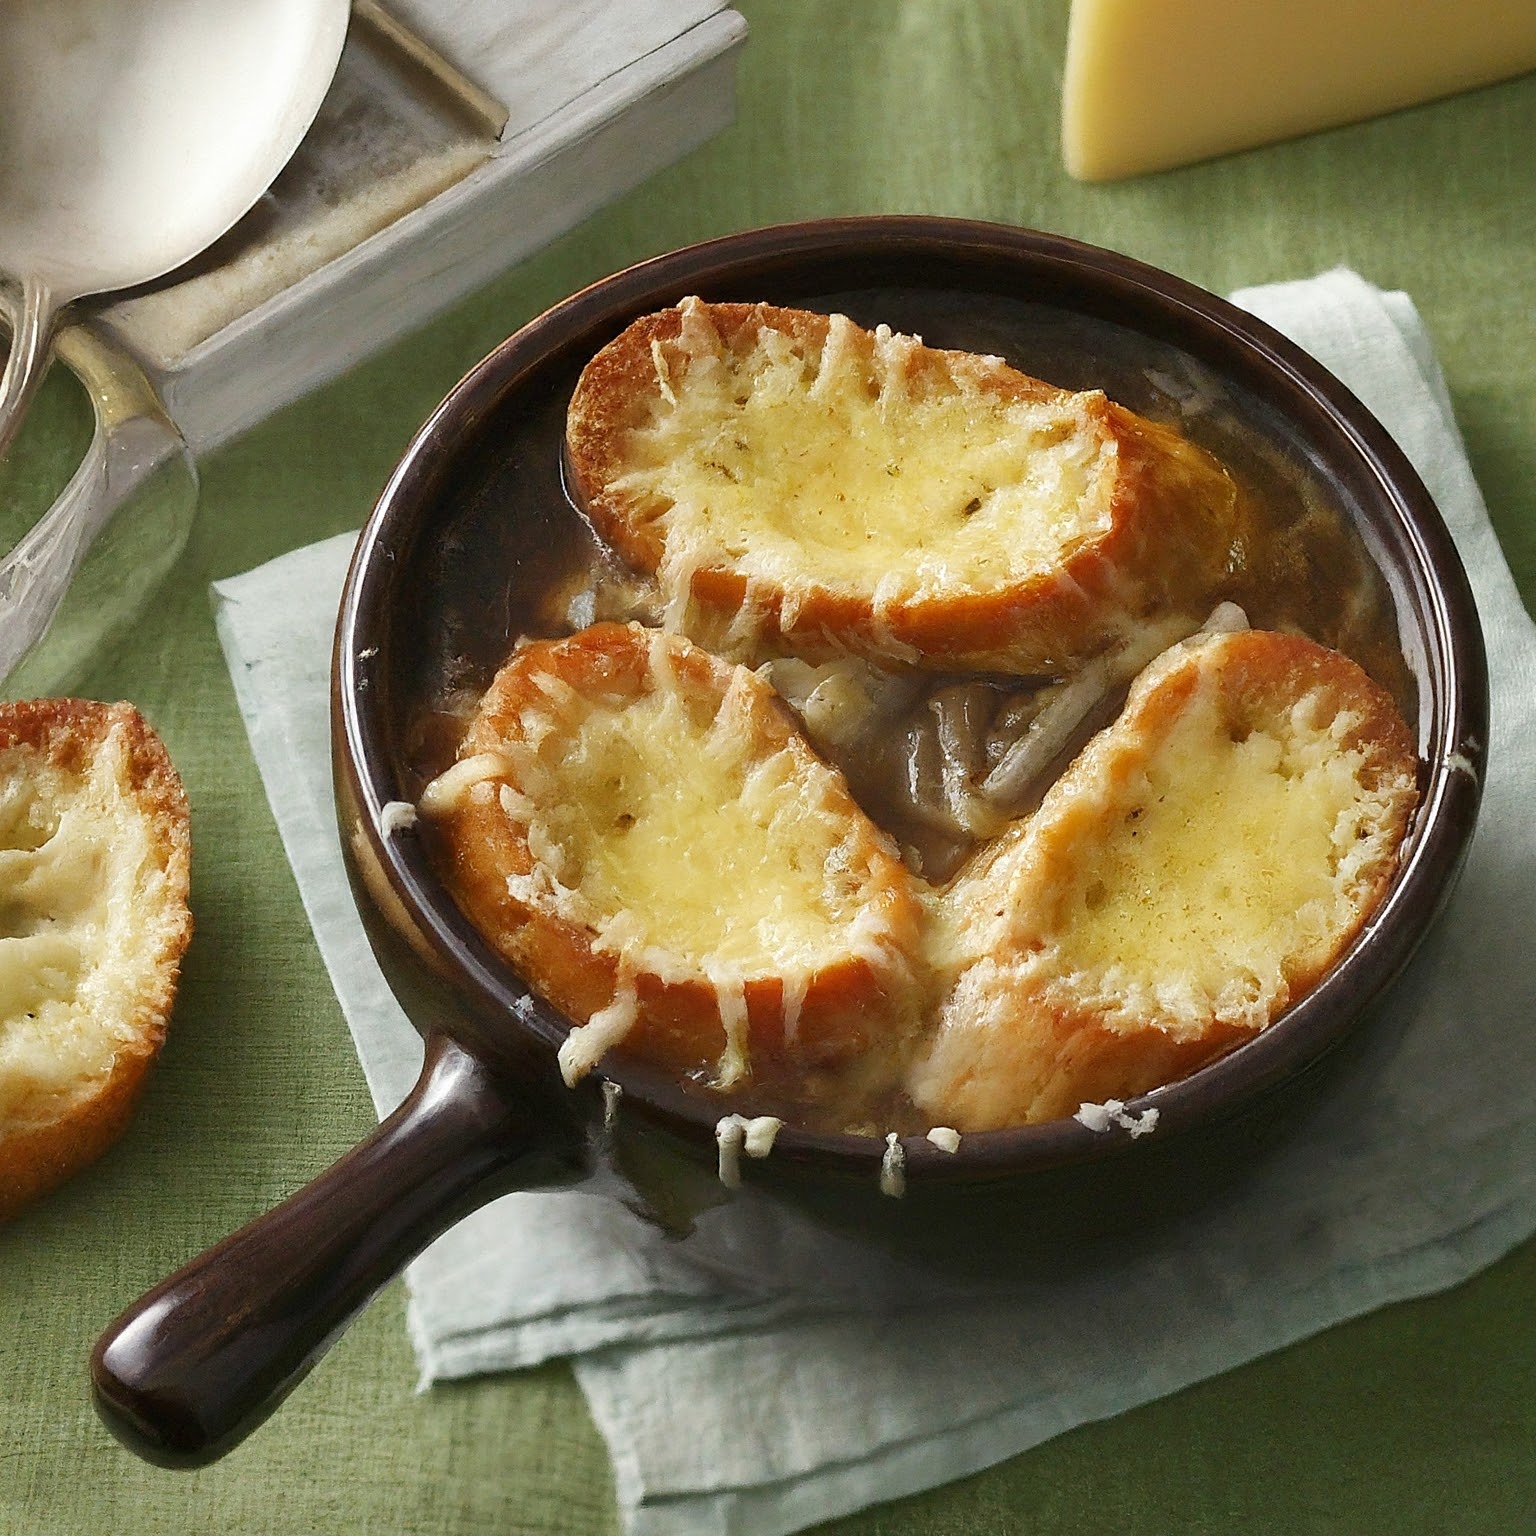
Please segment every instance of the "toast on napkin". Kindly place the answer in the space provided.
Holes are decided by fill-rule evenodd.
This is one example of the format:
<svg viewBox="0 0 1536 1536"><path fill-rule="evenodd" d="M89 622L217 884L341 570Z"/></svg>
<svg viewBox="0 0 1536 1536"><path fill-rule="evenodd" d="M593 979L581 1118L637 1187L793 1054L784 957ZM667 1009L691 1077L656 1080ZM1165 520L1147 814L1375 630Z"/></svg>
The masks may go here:
<svg viewBox="0 0 1536 1536"><path fill-rule="evenodd" d="M185 792L162 743L132 706L57 699L0 704L0 1219L10 1215L99 1156L122 1133L163 1039L192 922L188 910L189 822Z"/></svg>

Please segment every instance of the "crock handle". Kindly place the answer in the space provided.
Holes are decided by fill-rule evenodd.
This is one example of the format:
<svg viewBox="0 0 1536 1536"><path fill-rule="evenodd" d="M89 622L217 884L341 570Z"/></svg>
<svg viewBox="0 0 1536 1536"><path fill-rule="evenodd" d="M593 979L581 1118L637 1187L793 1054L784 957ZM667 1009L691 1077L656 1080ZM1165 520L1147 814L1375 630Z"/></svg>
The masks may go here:
<svg viewBox="0 0 1536 1536"><path fill-rule="evenodd" d="M404 1264L457 1219L508 1189L558 1183L579 1173L580 1151L569 1121L556 1131L456 1044L440 1034L429 1039L423 1071L411 1094L367 1139L288 1200L231 1235L154 1288L111 1324L92 1353L91 1368L96 1406L109 1428L128 1448L157 1465L182 1468L207 1464L227 1452L267 1417L378 1291Z"/></svg>

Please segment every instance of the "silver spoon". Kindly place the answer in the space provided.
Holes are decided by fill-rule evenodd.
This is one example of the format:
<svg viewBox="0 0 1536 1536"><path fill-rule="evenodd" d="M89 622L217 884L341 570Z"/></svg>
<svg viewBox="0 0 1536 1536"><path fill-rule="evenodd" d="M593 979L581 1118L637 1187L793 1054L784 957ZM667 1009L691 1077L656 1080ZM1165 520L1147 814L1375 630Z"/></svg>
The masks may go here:
<svg viewBox="0 0 1536 1536"><path fill-rule="evenodd" d="M0 456L4 453L44 372L61 310L75 299L143 284L185 263L225 232L260 198L299 143L320 105L338 64L350 12L346 0L7 0L0 9L0 272L21 290L9 358L0 381Z"/></svg>

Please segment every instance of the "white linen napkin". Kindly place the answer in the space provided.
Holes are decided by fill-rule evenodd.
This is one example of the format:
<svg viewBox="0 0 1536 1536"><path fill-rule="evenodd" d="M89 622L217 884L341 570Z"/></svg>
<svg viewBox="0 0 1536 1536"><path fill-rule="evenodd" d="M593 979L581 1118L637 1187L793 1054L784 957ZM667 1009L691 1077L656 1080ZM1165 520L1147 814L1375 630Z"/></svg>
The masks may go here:
<svg viewBox="0 0 1536 1536"><path fill-rule="evenodd" d="M409 1268L410 1324L424 1383L569 1355L612 1456L621 1515L632 1536L772 1536L970 1473L1086 1421L1117 1413L1395 1300L1460 1282L1536 1231L1536 1030L1536 969L1526 963L1536 902L1536 837L1520 801L1536 777L1536 632L1511 579L1462 449L1443 381L1412 303L1341 269L1307 281L1239 292L1236 301L1279 327L1339 375L1389 427L1435 495L1470 572L1489 644L1494 709L1483 819L1455 900L1386 1005L1393 1020L1308 1131L1265 1166L1256 1185L1137 1250L1121 1268L910 1317L818 1309L793 1296L745 1298L722 1289L616 1204L578 1192L509 1195L451 1230ZM325 686L333 615L352 535L294 553L214 588L218 624L258 765L379 1111L392 1107L413 1081L421 1045L377 973L346 888L331 816Z"/></svg>

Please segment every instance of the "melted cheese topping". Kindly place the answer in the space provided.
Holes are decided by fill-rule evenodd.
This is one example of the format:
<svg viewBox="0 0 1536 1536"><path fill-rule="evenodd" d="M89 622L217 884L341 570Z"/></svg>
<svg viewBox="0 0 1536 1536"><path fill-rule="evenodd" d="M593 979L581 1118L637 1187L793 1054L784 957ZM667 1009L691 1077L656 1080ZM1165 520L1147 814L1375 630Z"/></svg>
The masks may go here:
<svg viewBox="0 0 1536 1536"><path fill-rule="evenodd" d="M37 1112L52 1098L67 1097L111 1071L116 1051L134 1040L133 999L140 983L140 966L152 966L153 928L144 921L144 879L155 863L151 829L145 819L123 812L116 781L117 755L109 741L84 779L63 773L29 751L14 750L0 757L0 1121Z"/></svg>
<svg viewBox="0 0 1536 1536"><path fill-rule="evenodd" d="M1343 716L1328 731L1256 730L1235 740L1208 686L1179 717L1124 803L1105 808L1109 832L1074 863L1054 916L1055 948L1063 971L1112 978L1128 973L1215 999L1234 986L1266 993L1282 992L1281 962L1331 944L1348 923L1358 896L1348 864L1361 853L1370 808L1359 782L1362 753L1342 751L1336 740L1350 722Z"/></svg>
<svg viewBox="0 0 1536 1536"><path fill-rule="evenodd" d="M631 451L641 466L615 481L615 489L662 501L667 539L666 586L679 593L700 563L728 560L749 579L798 584L877 586L882 600L959 588L992 590L1059 563L1069 546L1105 531L1116 458L1114 441L1083 429L1079 404L1009 399L967 377L909 380L910 360L921 343L883 328L873 334L873 355L849 320L834 315L825 348L810 356L783 334L765 328L743 356L723 352L717 336L685 308L681 358L671 364L654 348L658 380L655 418L636 432Z"/></svg>
<svg viewBox="0 0 1536 1536"><path fill-rule="evenodd" d="M722 728L699 718L696 703L675 689L659 687L619 708L586 710L559 743L559 797L542 797L540 850L564 886L576 890L600 913L628 913L638 922L640 942L691 957L708 957L727 1024L741 1012L739 974L788 966L848 942L843 928L863 906L857 881L842 851L847 829L820 811L817 780L827 772L808 755L782 749L760 758L742 733L729 730L729 698L721 711Z"/></svg>

